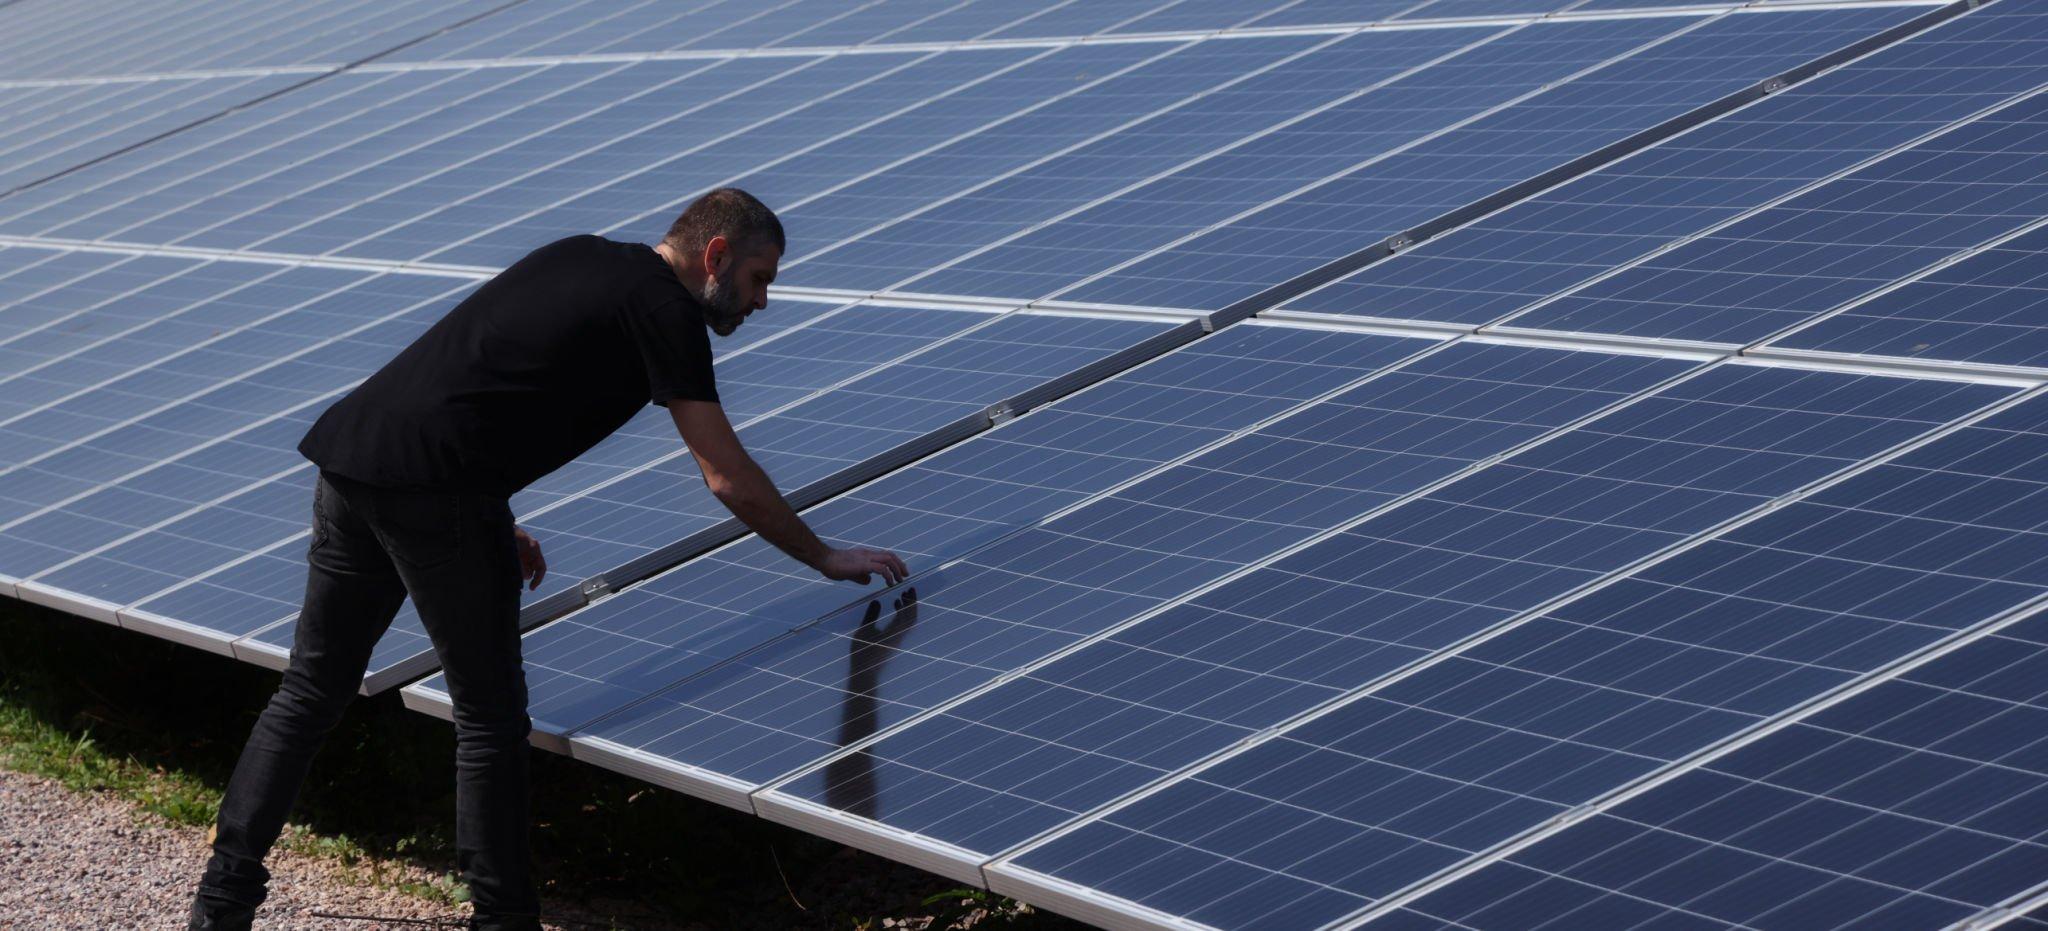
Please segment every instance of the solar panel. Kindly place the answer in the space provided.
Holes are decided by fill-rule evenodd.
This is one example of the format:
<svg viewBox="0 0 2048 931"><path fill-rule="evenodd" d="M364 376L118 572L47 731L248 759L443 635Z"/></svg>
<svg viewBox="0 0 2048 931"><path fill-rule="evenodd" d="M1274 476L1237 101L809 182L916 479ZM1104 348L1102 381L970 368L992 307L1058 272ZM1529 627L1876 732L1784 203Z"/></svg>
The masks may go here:
<svg viewBox="0 0 2048 931"><path fill-rule="evenodd" d="M1669 133L1696 119L1700 108L1731 105L1768 79L1832 56L1881 30L1914 20L1924 7L1869 7L1852 9L1741 12L1708 18L1686 17L1695 26L1478 119L1434 135L1266 206L1232 218L1145 258L1113 268L1056 295L1071 302L1221 309L1398 235L1459 213L1476 215L1476 206L1541 188L1548 173L1584 170L1608 147L1645 133ZM1606 21L1606 29L1640 30L1640 19Z"/></svg>
<svg viewBox="0 0 2048 931"><path fill-rule="evenodd" d="M58 174L80 164L103 158L159 135L287 88L306 79L303 75L258 74L249 76L128 83L122 82L10 86L0 81L0 119L10 128L0 143L0 194Z"/></svg>
<svg viewBox="0 0 2048 931"><path fill-rule="evenodd" d="M760 802L771 805L782 797L864 816L882 826L954 846L969 868L1044 831L1460 639L1466 625L1549 581L1587 577L1695 533L1913 435L1995 392L1968 393L1903 379L1724 367L1664 390L1369 521L1237 582L1212 590L859 751L860 791L827 768L784 782ZM1460 592L1441 592L1441 605L1484 587L1492 597L1483 609L1394 612L1387 579L1459 579ZM1898 411L1898 420L1865 423L1877 410Z"/></svg>
<svg viewBox="0 0 2048 931"><path fill-rule="evenodd" d="M1244 326L1196 342L810 509L804 519L829 540L890 547L916 566L937 565L1268 419L1434 344L1424 339L1273 326ZM806 572L759 538L748 538L689 562L528 635L523 647L536 732L558 738L581 724L766 639L832 613L865 595ZM407 702L447 713L446 687L434 678L407 690Z"/></svg>
<svg viewBox="0 0 2048 931"><path fill-rule="evenodd" d="M82 0L64 3L14 3L0 9L0 79L125 75L230 68L303 68L323 72L385 51L490 11L500 3L484 0L422 5L395 0L343 0L339 2L252 0L182 0L140 6L106 0Z"/></svg>
<svg viewBox="0 0 2048 931"><path fill-rule="evenodd" d="M1688 915L1700 927L1860 927L1957 925L2040 883L2040 676L2042 618L2033 607L2048 588L2037 485L2048 437L2041 429L2048 406L2035 399L1870 471L1700 550L1697 556L1633 584L1647 604L1691 607L1660 610L1639 629L1648 634L1734 611L1755 619L1723 626L1713 646L1812 667L1821 685L1911 655L1915 665L1855 682L1839 700L1772 721L1759 736L1739 742L1407 907L1473 927L1489 927L1513 912L1518 928L1606 913L1605 927L1641 926L1668 912ZM1786 583L1785 567L1815 572L1806 591ZM1743 898L1767 883L1770 896Z"/></svg>
<svg viewBox="0 0 2048 931"><path fill-rule="evenodd" d="M2001 4L1953 20L1516 204L1287 302L1289 310L1481 325L1750 210L2048 82L2048 32L2038 6Z"/></svg>
<svg viewBox="0 0 2048 931"><path fill-rule="evenodd" d="M959 139L907 165L886 171L812 200L794 203L784 213L788 222L817 230L824 245L791 260L782 277L797 285L875 290L1078 204L1250 132L1250 128L1216 124L1215 110L1196 109L1191 116L1175 119L1181 109L1222 105L1226 112L1256 115L1262 108L1254 100L1229 96L1211 99L1332 40L1329 36L1288 35L1191 44L1042 109L993 133L979 133ZM1330 74L1308 98L1320 101L1343 92L1330 85L1346 76Z"/></svg>
<svg viewBox="0 0 2048 931"><path fill-rule="evenodd" d="M277 669L296 637L311 468L293 449L311 420L496 270L538 243L583 230L650 242L703 189L736 184L768 199L793 234L775 308L716 349L723 397L749 448L829 540L896 548L921 571L900 588L827 584L743 530L705 491L657 407L511 502L550 551L549 585L527 601L525 639L537 738L552 749L1115 927L1850 927L2029 921L2048 904L2038 835L2042 586L2032 471L2044 434L2036 302L2042 0L1721 4L1679 0L688 0L156 4L146 9L0 0L0 591ZM366 693L432 671L431 644L409 608L373 651ZM405 690L411 707L449 715L445 687L433 678Z"/></svg>
<svg viewBox="0 0 2048 931"><path fill-rule="evenodd" d="M576 732L574 754L597 748L665 775L663 782L730 802L729 785L756 786L832 752L845 737L840 714L848 703L848 651L860 659L864 702L875 705L861 725L868 733L890 727L1004 674L1096 635L1187 591L1599 409L1691 366L1689 360L1477 345L1433 353L1126 487L991 544L924 576L916 584L915 624L898 625L885 643L868 643L873 626L860 606L730 660Z"/></svg>
<svg viewBox="0 0 2048 931"><path fill-rule="evenodd" d="M1795 350L2032 367L2048 363L2038 308L2042 306L2042 288L2048 265L2042 252L2048 233L2036 228L1841 310L1772 342L1772 346Z"/></svg>
<svg viewBox="0 0 2048 931"><path fill-rule="evenodd" d="M2048 97L2028 97L1812 190L1510 318L1509 326L1727 343L1754 342L2035 221L2048 211L2048 181L2040 157Z"/></svg>
<svg viewBox="0 0 2048 931"><path fill-rule="evenodd" d="M1142 171L1110 173L1101 189L1078 189L1103 196L1041 225L1020 231L933 272L919 272L954 256L911 252L915 260L881 267L865 284L882 283L882 275L908 276L895 290L1038 298L1317 181L1343 172L1373 156L1392 152L1580 71L1696 23L1688 17L1538 24L1511 30L1500 26L1363 32L1352 35L1204 101L1148 123L1148 134L1194 135L1183 127L1221 127L1233 134L1188 151L1207 154L1188 165L1171 165L1153 181ZM905 248L893 230L882 230L874 249L891 252ZM1004 197L1044 203L1029 187L1015 192L1007 183L997 188ZM961 212L996 213L989 205L969 198L957 208ZM1246 108L1264 115L1266 121L1225 118ZM1075 172L1052 163L1043 170L1053 179ZM1090 165L1102 156L1085 149L1071 157ZM875 263L855 244L851 261ZM1110 141L1127 145L1133 134L1126 131Z"/></svg>
<svg viewBox="0 0 2048 931"><path fill-rule="evenodd" d="M1452 602L1523 589L1478 624L1454 628L1342 700L1026 851L1012 861L1016 870L1095 887L1131 902L1226 927L1323 926L1378 904L1437 873L1788 708L1980 616L1952 598L1979 583L1960 577L1961 587L1883 570L1816 569L1809 554L1815 544L1870 554L1898 552L1899 543L1949 553L1962 534L1934 547L1920 531L1882 543L1859 534L1814 533L1814 517L1865 527L1888 520L1881 505L1866 514L1839 507L1868 497L1873 486L1935 477L1924 466L1982 450L2001 431L1953 434L1776 509L1753 508L1804 479L1822 479L1883 445L1905 441L2014 391L1998 385L1784 371L1764 377L1832 380L1831 391L1790 391L1804 404L1840 410L1839 427L1803 434L1794 443L1821 456L1769 489L1771 470L1725 470L1717 480L1764 493L1721 518L1748 510L1759 517L1573 597L1560 596L1685 535L1648 543L1643 525L1692 509L1672 502L1642 510L1615 535L1526 534L1527 551L1497 550L1510 579L1453 570L1432 597ZM1377 539L1361 538L1312 563L1306 550L1294 566L1339 583L1363 570L1365 591L1399 563ZM1457 546L1461 529L1476 556L1517 535L1495 526L1439 522L1415 542ZM1753 397L1765 431L1789 429L1792 421L1770 416L1769 394ZM1629 501L1579 496L1580 507L1626 515ZM1912 621L1869 630L1870 613L1907 610ZM1898 595L1894 608L1880 608L1870 596L1884 590ZM1893 582L1925 585L1910 595ZM1641 541L1618 549L1602 539Z"/></svg>

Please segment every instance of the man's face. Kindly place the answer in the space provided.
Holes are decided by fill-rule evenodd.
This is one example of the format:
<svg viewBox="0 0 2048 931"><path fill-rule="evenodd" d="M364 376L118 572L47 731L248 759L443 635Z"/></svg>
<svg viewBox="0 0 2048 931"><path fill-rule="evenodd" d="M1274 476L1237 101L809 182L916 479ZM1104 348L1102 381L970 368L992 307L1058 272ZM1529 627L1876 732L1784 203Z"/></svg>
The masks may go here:
<svg viewBox="0 0 2048 931"><path fill-rule="evenodd" d="M719 269L707 278L701 298L708 315L707 324L720 336L730 335L753 312L766 307L768 286L775 278L781 252L770 244L743 257L724 249L724 255L713 267Z"/></svg>

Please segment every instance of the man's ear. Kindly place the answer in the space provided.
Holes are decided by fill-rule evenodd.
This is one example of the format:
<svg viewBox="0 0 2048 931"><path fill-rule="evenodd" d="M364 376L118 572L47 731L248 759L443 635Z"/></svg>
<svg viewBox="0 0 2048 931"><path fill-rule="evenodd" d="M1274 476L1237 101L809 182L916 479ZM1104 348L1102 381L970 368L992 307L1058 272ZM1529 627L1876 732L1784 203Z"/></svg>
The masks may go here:
<svg viewBox="0 0 2048 931"><path fill-rule="evenodd" d="M725 264L731 261L731 251L729 243L724 236L714 236L706 243L702 257L706 274L715 276L723 272Z"/></svg>

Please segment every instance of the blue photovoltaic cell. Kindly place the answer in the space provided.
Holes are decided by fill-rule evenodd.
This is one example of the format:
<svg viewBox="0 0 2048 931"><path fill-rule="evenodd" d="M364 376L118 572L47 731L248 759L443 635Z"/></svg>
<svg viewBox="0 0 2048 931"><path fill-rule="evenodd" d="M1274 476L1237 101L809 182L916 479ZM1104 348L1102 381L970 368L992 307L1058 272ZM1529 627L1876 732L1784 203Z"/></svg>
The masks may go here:
<svg viewBox="0 0 2048 931"><path fill-rule="evenodd" d="M1333 100L1362 81L1389 74L1480 37L1479 31L1402 33L1415 39L1366 43L1383 50L1382 60L1332 49L1308 52L1332 37L1267 37L1200 43L1103 86L1175 76L1154 100L1162 114L1120 106L1070 122L1061 143L1082 143L1066 152L1046 144L1035 152L1053 155L1039 164L976 162L974 181L986 183L909 216L902 202L890 207L885 225L792 263L787 275L793 282L850 289L881 289L1116 190L1257 131L1303 108ZM807 211L831 212L844 193L790 211L793 223L803 230ZM945 149L975 150L988 140L977 135ZM1080 108L1101 92L1084 92L1062 102ZM886 174L849 190L894 185ZM922 159L914 164L926 173L945 164ZM1137 116L1145 120L1120 130L1117 126ZM1111 136L1086 139L1115 128Z"/></svg>
<svg viewBox="0 0 2048 931"><path fill-rule="evenodd" d="M1472 631L1457 624L1484 615L1469 609L1411 628L1428 611L1390 617L1369 580L1328 583L1333 566L1440 580L1454 574L1425 561L1484 546L1484 555L1527 568L1465 577L1502 593L1514 591L1516 574L1539 578L1559 565L1587 573L1652 552L1913 435L1997 393L1895 379L1726 366L1627 407L1349 531L1343 542L1324 544L1162 613L864 750L858 790L822 770L780 789L820 804L860 806L884 824L990 856L1415 660ZM1382 522L1436 533L1435 549L1412 551L1401 565L1359 546Z"/></svg>
<svg viewBox="0 0 2048 931"><path fill-rule="evenodd" d="M2037 403L1905 454L1479 641L1030 851L1019 866L1081 881L1124 898L1231 928L1315 926L1339 918L1676 760L2042 590L2040 544L1992 526L2039 506L2032 480L1998 476L2016 468L2035 470L2048 438L2031 431L2048 407ZM1493 548L1498 568L1402 555L1385 541L1360 537L1311 563L1309 550L1289 562L1342 600L1332 603L1427 652L1618 568L1616 542L1638 539L1697 507L1650 491L1593 497L1582 487L1571 501L1593 512L1624 507L1631 497L1652 505L1613 534L1516 533L1491 521L1462 521L1417 539L1453 548ZM1775 456L1810 478L1956 417L2012 389L1950 382L1786 370L1765 377L1794 380L1775 403L1836 412L1822 430L1799 431L1817 417L1793 411L1761 422L1813 456ZM1427 606L1407 579L1436 579L1427 615L1405 617L1337 587L1359 572L1408 587L1401 600ZM1738 452L1717 478L1739 494L1772 482L1776 469L1758 469ZM1492 540L1528 541L1502 552Z"/></svg>
<svg viewBox="0 0 2048 931"><path fill-rule="evenodd" d="M867 5L827 2L762 4L751 0L699 0L680 4L651 0L625 3L583 0L529 0L459 29L430 37L390 56L395 61L437 61L591 54L619 54L747 48L964 41L995 31L1055 5L1051 0L974 0L899 0ZM1144 0L1154 7L1167 0Z"/></svg>
<svg viewBox="0 0 2048 931"><path fill-rule="evenodd" d="M1058 510L1433 345L1429 340L1269 326L1228 328L809 510L805 521L831 542L892 548L917 569L927 569L1048 516ZM818 578L757 537L706 555L528 635L524 646L531 711L538 729L561 732L800 624L828 615L861 597L862 590Z"/></svg>
<svg viewBox="0 0 2048 931"><path fill-rule="evenodd" d="M257 306L290 308L270 320L150 364L15 422L73 428L49 454L0 476L1 516L0 572L25 577L288 468L306 467L295 448L307 422L285 428L268 418L324 402L368 371L320 364L344 346L417 330L379 326L394 317L420 327L446 311L449 292L468 288L468 281L409 275L368 276L363 273L294 268L289 274L332 278L320 289L315 281L271 279L206 307L219 308L239 297ZM303 293L269 306L248 292L270 285L298 287ZM42 512L24 520L19 516L38 506Z"/></svg>
<svg viewBox="0 0 2048 931"><path fill-rule="evenodd" d="M1247 24L1280 3L1250 4L1233 0L1181 0L1150 12L1122 22L1102 32L1108 35L1150 33L1202 32L1226 29ZM1367 22L1386 17L1373 15L1373 11L1392 4L1397 9L1413 6L1416 0L1365 0L1354 4L1358 18L1354 22Z"/></svg>
<svg viewBox="0 0 2048 931"><path fill-rule="evenodd" d="M239 285L216 293L196 293L188 304L165 311L138 325L99 314L69 322L97 339L12 373L0 382L8 396L0 402L0 418L8 430L56 438L75 438L135 416L142 404L174 400L333 334L320 332L320 319L310 321L310 331L295 342L296 310L329 299L374 276L366 271L232 264L216 267L233 272L220 278ZM124 298L107 305L107 310L134 313ZM211 365L195 365L194 355L205 357Z"/></svg>
<svg viewBox="0 0 2048 931"><path fill-rule="evenodd" d="M1172 0L1090 0L1090 2L1060 3L1027 18L1020 18L1015 24L983 36L990 39L1023 39L1093 35L1107 31L1123 23L1172 5Z"/></svg>
<svg viewBox="0 0 2048 931"><path fill-rule="evenodd" d="M1443 80L1467 85L1419 95L1389 94L1382 105L1374 94L1259 138L1261 131L1497 34L1500 27L1364 32L1347 38L1298 36L1203 43L1171 60L1230 56L1214 65L1221 73L1255 74L943 204L812 256L791 269L800 281L827 286L1029 298L1039 296L1122 256L1134 254L1202 222L1187 215L1225 215L1356 163L1355 150L1383 147L1447 120L1462 96L1512 95L1513 90L1476 90L1471 72L1454 68ZM1242 143L1244 148L1201 163L1191 179L1177 174L1140 190L1153 193L1117 199L983 254L968 255L1157 174L1180 169L1186 162ZM1612 56L1634 42L1545 44L1522 52L1522 58L1555 56L1566 60L1545 68L1525 66L1536 81L1569 73L1573 56L1593 60ZM962 264L929 276L922 273L965 256Z"/></svg>
<svg viewBox="0 0 2048 931"><path fill-rule="evenodd" d="M1656 126L1925 12L1920 6L1732 13L1461 127L1436 136L1059 295L1073 301L1198 308L1221 308L1567 163L1574 158ZM1604 22L1612 30L1640 28L1622 20Z"/></svg>
<svg viewBox="0 0 2048 931"><path fill-rule="evenodd" d="M204 69L320 65L331 68L378 54L492 9L498 0L464 0L443 4L419 4L398 0L184 0L138 5L106 0L66 0L62 2L19 2L0 9L0 78L44 78L147 73Z"/></svg>
<svg viewBox="0 0 2048 931"><path fill-rule="evenodd" d="M875 43L963 42L982 37L1056 6L1053 0L973 0L956 4L921 21L902 27L869 41Z"/></svg>
<svg viewBox="0 0 2048 931"><path fill-rule="evenodd" d="M994 53L994 49L944 55L848 94L862 99L877 94L904 94L903 110L801 146L780 145L775 137L805 128L804 115L773 121L758 131L716 143L683 161L672 178L663 172L599 185L482 239L526 231L531 236L551 223L610 230L610 235L652 241L666 232L685 202L713 180L748 190L779 211L787 211L822 193L908 160L922 163L924 151L1007 120L1167 49L1154 43L1120 43ZM791 222L791 259L831 243L838 236L810 224ZM836 108L806 111L816 119L840 119ZM758 156L748 156L748 147L774 146ZM904 90L904 82L933 82ZM907 210L912 198L899 198L898 206Z"/></svg>
<svg viewBox="0 0 2048 931"><path fill-rule="evenodd" d="M1079 317L1029 313L1008 315L900 360L739 429L748 450L785 491L846 481L845 474L873 458L1012 399L1175 329L1164 321ZM686 458L674 459L520 521L548 545L550 575L575 580L594 577L690 534L730 525L734 536L742 532L705 488ZM372 672L421 652L404 638L424 639L409 610L376 650ZM281 624L257 636L279 649L290 642L291 624Z"/></svg>
<svg viewBox="0 0 2048 931"><path fill-rule="evenodd" d="M1545 24L1503 33L1499 27L1363 32L1231 89L1238 101L1221 94L1161 118L1161 132L1181 124L1216 125L1219 109L1236 110L1246 98L1271 118L1290 117L1440 56L1451 57L1242 144L934 272L897 284L898 290L1039 298L1324 178L1344 172L1369 157L1394 150L1500 104L1697 22L1690 17ZM1271 110L1270 98L1289 102ZM1220 136L1208 148L1230 140Z"/></svg>
<svg viewBox="0 0 2048 931"><path fill-rule="evenodd" d="M428 189L437 208L340 250L344 254L376 258L422 257L438 263L498 265L567 229L605 229L649 210L661 215L661 228L649 230L645 240L656 241L685 204L702 192L834 144L825 155L851 150L874 156L859 139L885 139L909 126L915 135L891 142L937 144L939 124L924 125L908 114L943 110L946 94L1046 53L1044 49L982 49L926 55L859 55L830 58L686 119L669 119L675 98L666 92L641 96L637 108L609 113L604 123L587 131L613 141L563 153L559 138L585 131L580 125L553 130L529 146L513 146L436 180ZM851 159L830 163L836 180L846 180L871 162ZM371 203L365 221L382 219L377 204ZM632 124L660 123L652 132Z"/></svg>
<svg viewBox="0 0 2048 931"><path fill-rule="evenodd" d="M17 247L6 252L11 264L0 284L0 353L26 334L48 327L169 277L180 275L203 264L204 260L180 257L130 256ZM7 371L16 371L54 356L65 347L53 344L51 351L20 355ZM33 338L44 339L49 335L40 333Z"/></svg>
<svg viewBox="0 0 2048 931"><path fill-rule="evenodd" d="M915 604L867 612L858 608L739 657L578 732L578 737L597 738L750 782L766 781L1130 617L1488 456L1500 453L1682 371L1690 362L1474 343L1431 354L1036 527L1011 535L915 582Z"/></svg>
<svg viewBox="0 0 2048 931"><path fill-rule="evenodd" d="M540 66L340 75L308 86L309 93L280 95L226 117L74 173L2 208L15 215L3 227L15 234L244 249L377 192L450 165L449 149L479 146L478 130L549 94L572 96L580 82L564 79L572 73L588 81L622 68L618 65L580 65L554 71Z"/></svg>
<svg viewBox="0 0 2048 931"><path fill-rule="evenodd" d="M1263 28L1298 26L1315 26L1395 18L1403 12L1425 8L1431 4L1429 0L1301 0L1263 13L1245 25L1252 27Z"/></svg>
<svg viewBox="0 0 2048 931"><path fill-rule="evenodd" d="M1288 302L1288 309L1481 325L1766 202L2048 81L2048 15L2037 5L2000 3L1949 22L1491 215Z"/></svg>
<svg viewBox="0 0 2048 931"><path fill-rule="evenodd" d="M6 527L6 545L25 549L24 562L47 564L54 549L101 547L122 537L120 523L141 530L145 518L169 523L97 554L60 578L46 574L50 586L124 605L304 529L313 470L296 452L297 441L329 401L379 367L445 313L451 299L423 295L382 305L387 317L290 359L146 416L0 478L9 502L26 499L30 507L62 506ZM247 469L250 482L216 474L193 475L192 468L237 455L236 473ZM266 491L257 480L306 492L295 499ZM183 551L174 542L187 538L218 545ZM171 562L157 563L137 553L169 554ZM215 559L195 571L183 571L194 560ZM446 290L449 280L426 279Z"/></svg>
<svg viewBox="0 0 2048 931"><path fill-rule="evenodd" d="M0 378L12 379L82 349L188 309L208 299L282 271L279 266L249 263L216 263L203 259L152 257L126 258L92 255L106 267L104 273L40 281L48 285L5 307L8 320L22 319L0 345Z"/></svg>
<svg viewBox="0 0 2048 931"><path fill-rule="evenodd" d="M977 162L967 155L929 152L967 134L988 133L980 142L1009 138L1010 131L1036 136L1033 128L1048 129L1029 113L1176 46L1155 43L1117 43L1070 46L1050 51L1038 50L1016 67L990 72L987 79L972 83L961 82L911 108L805 150L779 152L774 160L738 167L731 182L786 213L812 199L871 174L908 163L925 172L937 171L953 159L943 181L931 180L930 185L973 183ZM547 223L584 224L623 236L651 241L662 235L692 191L665 190L651 200L628 204L606 184L520 222L528 226ZM865 225L839 232L812 222L791 222L791 256L797 256L891 217L881 213ZM920 188L894 199L898 207L906 211L934 194ZM935 65L961 60L995 60L947 55L935 60ZM1019 144L1042 145L1045 140L1034 138ZM1019 125L1005 129L1001 124L1016 119ZM502 234L495 232L479 237L480 242Z"/></svg>
<svg viewBox="0 0 2048 931"><path fill-rule="evenodd" d="M2039 614L1723 756L1416 902L1415 910L1461 921L1461 927L1651 926L1680 909L1699 928L1942 927L2042 881L2048 769L2042 761L2044 625ZM1648 614L1631 629L1661 633L1682 624L1709 646L1815 667L1823 681L1868 668L2048 593L2048 404L2036 399L1926 446L1703 548L1696 558L1630 585Z"/></svg>
<svg viewBox="0 0 2048 931"><path fill-rule="evenodd" d="M304 80L306 75L257 75L253 76L142 82L31 86L0 89L0 124L8 127L0 139L0 194L60 173L76 165L104 157L191 122L204 119Z"/></svg>
<svg viewBox="0 0 2048 931"><path fill-rule="evenodd" d="M1739 343L1758 341L1912 273L2048 216L2048 96L2029 98L1657 256L1506 321L1518 327Z"/></svg>
<svg viewBox="0 0 2048 931"><path fill-rule="evenodd" d="M155 215L157 191L230 163L241 167L240 175L218 174L216 191L264 173L266 163L258 154L278 150L307 155L321 125L347 117L349 111L335 109L325 121L314 116L354 97L358 116L370 108L398 106L405 96L395 88L402 84L417 93L460 78L462 72L392 72L373 74L341 74L297 88L284 98L240 109L106 161L76 167L64 176L0 199L0 227L16 234L48 233L73 222L95 218L94 226L78 228L118 230ZM233 153L207 151L222 140L235 140L238 148ZM106 211L118 211L120 216L100 217Z"/></svg>
<svg viewBox="0 0 2048 931"><path fill-rule="evenodd" d="M1410 9L1395 18L1404 21L1433 20L1453 20L1466 18L1527 15L1564 11L1576 6L1575 0L1433 0L1426 5Z"/></svg>
<svg viewBox="0 0 2048 931"><path fill-rule="evenodd" d="M2036 230L1891 290L1775 341L1776 347L2006 365L2042 366L2048 361L2048 253L2048 230Z"/></svg>
<svg viewBox="0 0 2048 931"><path fill-rule="evenodd" d="M307 308L309 315L300 319L314 327L337 323L345 335L296 355L268 359L241 377L167 406L129 410L133 422L105 423L90 432L37 443L39 451L0 474L0 523L13 521L37 509L66 500L283 412L327 399L367 375L447 311L456 296L474 285L470 280L396 275L377 279ZM173 372L185 361L206 362L204 355L172 361ZM354 320L333 320L325 315L354 316Z"/></svg>
<svg viewBox="0 0 2048 931"><path fill-rule="evenodd" d="M2048 625L2039 615L1757 741L1411 904L1409 911L1454 920L1463 928L1643 928L1657 926L1764 929L1935 928L1961 922L2035 887L2048 873L2048 768L2042 736L2048 729Z"/></svg>

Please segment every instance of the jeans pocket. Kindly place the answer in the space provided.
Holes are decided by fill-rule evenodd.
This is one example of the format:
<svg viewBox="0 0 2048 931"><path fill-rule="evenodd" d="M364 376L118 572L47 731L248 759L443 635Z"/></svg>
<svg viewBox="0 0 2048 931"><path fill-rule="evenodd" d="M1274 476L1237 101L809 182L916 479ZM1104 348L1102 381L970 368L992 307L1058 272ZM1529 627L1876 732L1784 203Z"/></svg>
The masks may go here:
<svg viewBox="0 0 2048 931"><path fill-rule="evenodd" d="M395 557L416 568L429 568L449 561L459 553L462 542L463 505L461 496L450 493L415 493L383 492L378 495L376 533L387 550Z"/></svg>

